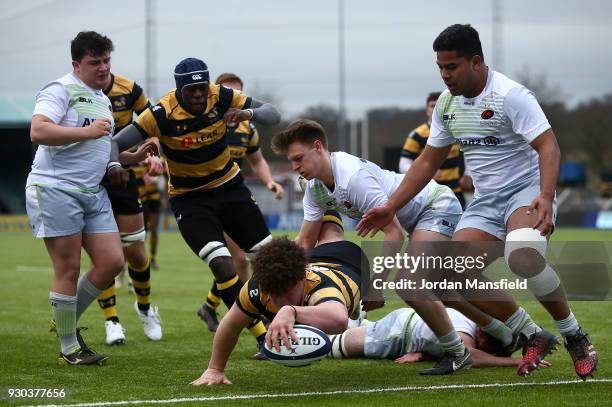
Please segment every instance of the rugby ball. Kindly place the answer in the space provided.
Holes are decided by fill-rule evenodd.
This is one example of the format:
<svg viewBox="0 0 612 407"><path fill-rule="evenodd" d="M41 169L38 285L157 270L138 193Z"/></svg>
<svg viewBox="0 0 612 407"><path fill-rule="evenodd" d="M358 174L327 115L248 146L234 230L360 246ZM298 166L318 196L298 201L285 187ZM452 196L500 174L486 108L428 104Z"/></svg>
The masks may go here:
<svg viewBox="0 0 612 407"><path fill-rule="evenodd" d="M273 348L269 349L267 344L264 346L263 353L269 360L282 365L290 367L299 367L309 365L324 358L331 349L331 343L328 336L324 332L317 328L306 325L294 325L294 330L299 340L296 342L292 340L291 346L288 350L282 340L280 340L280 353Z"/></svg>

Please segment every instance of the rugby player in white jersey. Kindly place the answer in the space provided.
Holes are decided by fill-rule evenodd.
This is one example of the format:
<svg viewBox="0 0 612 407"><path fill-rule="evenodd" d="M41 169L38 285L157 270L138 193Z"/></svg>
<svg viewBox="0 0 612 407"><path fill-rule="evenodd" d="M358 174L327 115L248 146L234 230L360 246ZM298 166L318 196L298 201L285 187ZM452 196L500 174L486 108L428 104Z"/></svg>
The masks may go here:
<svg viewBox="0 0 612 407"><path fill-rule="evenodd" d="M459 142L464 152L467 169L471 171L475 190L475 198L463 214L453 237L455 241L505 241L505 260L515 274L527 279L528 287L554 319L573 361L576 373L583 379L595 372L598 360L596 352L586 333L582 331L567 302L564 290L556 273L544 260L547 241L553 230L556 210L555 193L560 161L560 153L555 136L547 119L531 91L485 65L478 32L472 26L456 24L445 29L435 40L433 46L442 78L448 89L440 96L434 112L428 144L423 153L412 165L395 194L381 206L368 211L358 225L358 233L362 236L382 229L393 220L395 214L427 185L448 154L453 143ZM471 301L478 307L506 324L523 343L523 358L518 370L518 375L527 375L537 368L540 361L554 349L558 342L555 336L536 325L514 301Z"/></svg>
<svg viewBox="0 0 612 407"><path fill-rule="evenodd" d="M46 84L37 94L30 132L31 142L39 144L26 185L26 208L34 236L43 239L53 265L54 273L51 286L50 298L54 320L53 328L59 337L61 347L58 362L72 365L102 364L108 357L93 351L85 344L76 327L79 317L121 270L124 262L121 243L106 190L100 184L106 172L109 161L114 123L110 101L102 91L110 76L110 54L114 47L110 39L95 32L79 32L71 44L73 72ZM80 278L81 246L90 257L91 265L89 272ZM137 160L146 158L146 147L131 157Z"/></svg>
<svg viewBox="0 0 612 407"><path fill-rule="evenodd" d="M377 321L363 320L361 326L349 329L341 334L330 335L332 346L327 357L340 359L349 358L393 359L395 363L410 363L438 358L442 356L442 349L434 333L413 308L402 308L393 311ZM448 308L447 312L454 327L469 350L472 357L473 367L497 367L518 366L521 359L511 357L507 348L494 338L484 332L471 320L455 309ZM540 366L549 366L548 362L542 361Z"/></svg>
<svg viewBox="0 0 612 407"><path fill-rule="evenodd" d="M273 137L272 146L276 153L286 155L295 170L306 180L304 187L305 193L303 200L304 220L296 241L307 251L311 250L318 238L325 211L331 209L336 210L354 219L359 219L367 209L383 204L402 181L402 175L382 169L375 164L343 152L328 152L326 132L319 123L311 120L299 119L290 124L285 130ZM386 248L392 247L401 251L405 231L409 232L411 241L431 242L449 240L462 213L460 204L450 189L431 181L418 195L401 209L391 223L384 228ZM436 334L444 350L444 355L433 368L424 370L421 374L434 375L450 374L457 370L470 368L471 364L469 352L454 329L441 302L423 297L405 297L406 301L417 310ZM505 328L500 321L496 321L498 326ZM473 307L473 312L483 313Z"/></svg>

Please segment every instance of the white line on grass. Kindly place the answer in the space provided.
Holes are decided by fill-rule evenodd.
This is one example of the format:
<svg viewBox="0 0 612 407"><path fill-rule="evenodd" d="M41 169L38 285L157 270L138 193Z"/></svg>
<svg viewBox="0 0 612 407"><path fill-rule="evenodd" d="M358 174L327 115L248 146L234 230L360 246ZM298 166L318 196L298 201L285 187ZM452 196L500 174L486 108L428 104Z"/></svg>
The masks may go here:
<svg viewBox="0 0 612 407"><path fill-rule="evenodd" d="M460 389L498 388L501 387L520 387L554 385L576 384L589 383L612 383L612 379L608 378L601 378L599 379L592 379L585 382L581 380L574 380L539 382L493 383L483 384L464 384L448 385L426 386L407 386L386 388L358 389L315 392L288 393L266 394L252 394L221 396L179 398L160 400L135 400L66 404L34 405L25 407L94 407L139 404L153 404L214 401L255 399L260 398L273 398L338 395L347 394L359 394L413 391L447 390Z"/></svg>

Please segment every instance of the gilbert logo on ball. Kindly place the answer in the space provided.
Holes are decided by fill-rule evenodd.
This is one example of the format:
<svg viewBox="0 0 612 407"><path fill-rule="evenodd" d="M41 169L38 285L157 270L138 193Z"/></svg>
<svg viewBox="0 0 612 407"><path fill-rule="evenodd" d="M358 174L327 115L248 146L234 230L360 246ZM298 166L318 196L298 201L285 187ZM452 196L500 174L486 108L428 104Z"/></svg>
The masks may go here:
<svg viewBox="0 0 612 407"><path fill-rule="evenodd" d="M324 358L331 348L331 343L328 336L324 332L317 328L306 325L295 325L294 330L299 340L295 341L291 340L291 345L289 349L279 339L280 349L278 353L274 348L270 348L266 345L263 350L264 355L274 362L285 366L294 367L306 366L311 364Z"/></svg>

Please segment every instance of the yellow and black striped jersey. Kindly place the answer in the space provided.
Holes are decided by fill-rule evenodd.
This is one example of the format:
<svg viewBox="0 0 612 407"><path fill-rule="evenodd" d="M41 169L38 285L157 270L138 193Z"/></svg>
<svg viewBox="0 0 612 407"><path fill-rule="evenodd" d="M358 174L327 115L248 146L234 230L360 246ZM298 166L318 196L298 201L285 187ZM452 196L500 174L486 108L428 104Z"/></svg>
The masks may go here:
<svg viewBox="0 0 612 407"><path fill-rule="evenodd" d="M111 81L109 87L103 91L107 95L111 102L115 124L115 134L128 125L132 123L134 112L138 115L151 105L140 86L132 80L120 75L111 74Z"/></svg>
<svg viewBox="0 0 612 407"><path fill-rule="evenodd" d="M439 183L447 186L455 192L461 192L459 181L462 175L464 166L462 153L459 144L454 144L447 158L442 165L434 180ZM425 147L430 133L430 126L426 123L418 127L410 133L405 142L402 151L401 156L409 159L414 160L421 154Z"/></svg>
<svg viewBox="0 0 612 407"><path fill-rule="evenodd" d="M243 160L246 155L254 153L259 150L259 134L254 124L250 121L244 121L233 127L228 127L228 141L230 149L230 155L239 166L242 166Z"/></svg>
<svg viewBox="0 0 612 407"><path fill-rule="evenodd" d="M231 158L226 132L227 128L222 116L231 108L244 109L251 107L251 98L240 92L220 85L210 84L206 107L203 114L194 116L180 105L174 89L167 93L158 104L144 111L136 120L135 125L145 137L158 137L168 164L169 175L168 192L170 196L176 196L187 192L204 189L212 189L231 182L239 183L242 179L239 167Z"/></svg>
<svg viewBox="0 0 612 407"><path fill-rule="evenodd" d="M302 302L295 305L306 306L314 306L329 301L342 302L347 308L349 318L355 319L359 316L361 296L359 285L354 279L350 277L351 274L346 267L339 264L315 262L308 264ZM237 306L246 314L251 317L256 318L263 315L272 321L279 309L274 306L269 295L261 291L256 281L251 279L242 287L236 302Z"/></svg>

